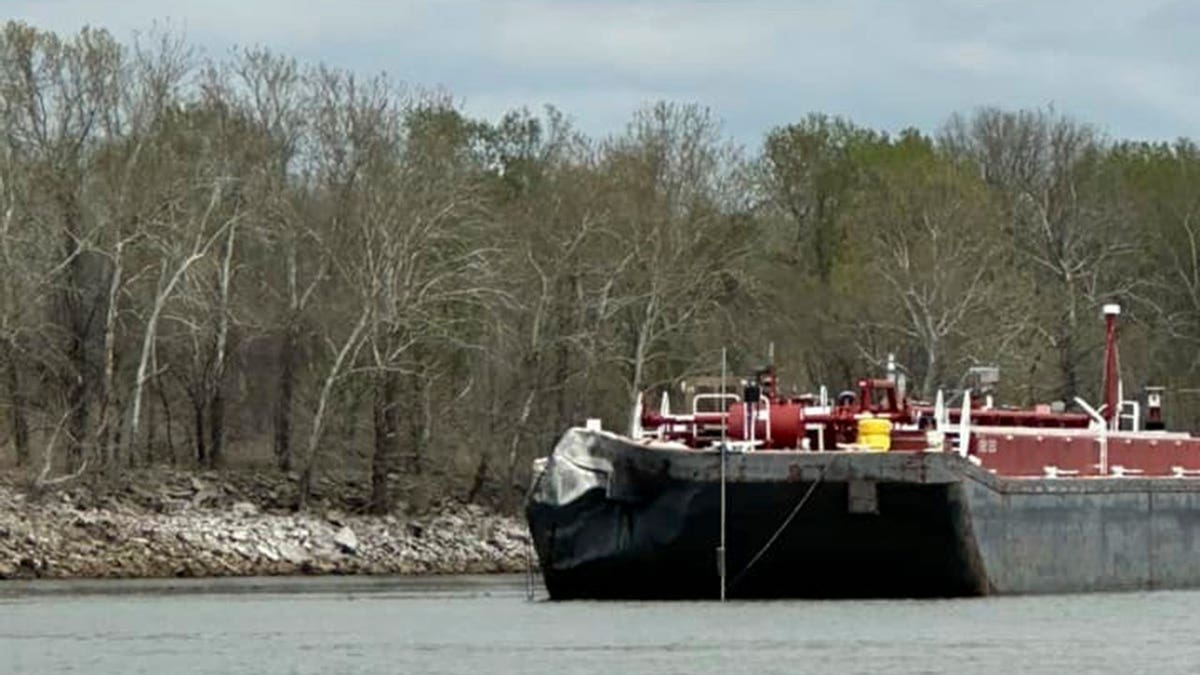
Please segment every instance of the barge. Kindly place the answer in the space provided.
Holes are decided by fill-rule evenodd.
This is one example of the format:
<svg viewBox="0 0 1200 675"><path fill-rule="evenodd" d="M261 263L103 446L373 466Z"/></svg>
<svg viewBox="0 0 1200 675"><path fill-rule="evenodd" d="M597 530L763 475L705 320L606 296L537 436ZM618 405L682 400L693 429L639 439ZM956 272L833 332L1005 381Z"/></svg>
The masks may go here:
<svg viewBox="0 0 1200 675"><path fill-rule="evenodd" d="M1116 343L1117 306L1106 306L1107 332L1103 404L1096 407L1077 399L1078 413L1047 405L1018 409L996 405L988 391L997 373L980 368L956 405L947 405L941 392L932 404L908 400L898 377L860 380L855 390L836 395L780 396L772 369L763 370L730 393L722 376L719 391L693 389L687 410L673 415L666 397L658 410L638 409L633 434L604 431L594 422L566 431L549 457L537 459L525 510L550 598L643 599L930 597L1135 590L1200 587L1200 438L1162 428L1162 390L1148 388L1143 401L1123 400Z"/></svg>

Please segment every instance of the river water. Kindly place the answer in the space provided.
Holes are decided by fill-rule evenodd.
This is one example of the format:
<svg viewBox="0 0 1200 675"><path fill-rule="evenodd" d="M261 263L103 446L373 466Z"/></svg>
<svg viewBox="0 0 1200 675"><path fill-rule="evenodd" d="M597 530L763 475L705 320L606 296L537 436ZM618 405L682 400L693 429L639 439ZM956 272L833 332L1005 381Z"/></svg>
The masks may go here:
<svg viewBox="0 0 1200 675"><path fill-rule="evenodd" d="M923 601L827 601L614 603L528 601L523 577L247 579L200 581L0 582L0 673L556 673L825 673L1200 672L1200 592L1168 592Z"/></svg>

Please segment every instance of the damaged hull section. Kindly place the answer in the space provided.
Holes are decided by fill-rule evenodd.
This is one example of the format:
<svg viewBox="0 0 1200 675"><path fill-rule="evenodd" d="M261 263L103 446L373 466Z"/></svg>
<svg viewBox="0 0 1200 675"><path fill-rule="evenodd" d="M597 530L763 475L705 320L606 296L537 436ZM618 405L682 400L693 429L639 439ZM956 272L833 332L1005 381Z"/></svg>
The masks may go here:
<svg viewBox="0 0 1200 675"><path fill-rule="evenodd" d="M1200 485L1194 479L1000 479L953 453L761 452L727 454L727 590L730 597L939 597L1010 593L1072 592L1200 586ZM606 432L572 428L564 435L551 457L540 460L527 505L527 515L547 588L552 598L705 599L720 596L716 549L720 538L720 452L641 444Z"/></svg>

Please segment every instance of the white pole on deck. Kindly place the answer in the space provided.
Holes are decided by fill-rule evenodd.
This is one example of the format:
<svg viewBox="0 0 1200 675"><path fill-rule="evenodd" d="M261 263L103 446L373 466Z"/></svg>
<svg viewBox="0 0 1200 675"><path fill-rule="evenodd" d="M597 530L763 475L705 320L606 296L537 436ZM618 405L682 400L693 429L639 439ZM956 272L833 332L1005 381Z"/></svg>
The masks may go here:
<svg viewBox="0 0 1200 675"><path fill-rule="evenodd" d="M963 457L967 457L969 452L970 432L971 394L970 388L964 390L961 410L960 414L959 437L959 445L958 452Z"/></svg>
<svg viewBox="0 0 1200 675"><path fill-rule="evenodd" d="M726 467L727 445L726 414L722 418L722 433L720 449L720 539L717 551L717 562L720 581L720 601L724 602L726 598L726 566L725 562L726 542ZM721 398L722 404L726 403L725 394L727 371L727 357L726 348L722 348Z"/></svg>
<svg viewBox="0 0 1200 675"><path fill-rule="evenodd" d="M726 400L726 348L722 348L721 379L720 388L721 400L721 405L727 405ZM721 440L722 446L725 444L727 435L727 424L728 412L726 408L721 419Z"/></svg>

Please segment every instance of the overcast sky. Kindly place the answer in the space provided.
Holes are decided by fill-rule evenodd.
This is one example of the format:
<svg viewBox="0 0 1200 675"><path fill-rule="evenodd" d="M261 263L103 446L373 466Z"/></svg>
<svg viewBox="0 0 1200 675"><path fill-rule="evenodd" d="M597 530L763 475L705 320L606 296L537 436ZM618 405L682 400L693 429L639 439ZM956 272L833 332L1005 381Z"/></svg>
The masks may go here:
<svg viewBox="0 0 1200 675"><path fill-rule="evenodd" d="M554 104L594 136L619 131L638 105L660 99L701 103L715 109L734 138L755 145L770 127L796 120L811 110L844 115L859 123L894 131L910 125L933 132L951 112L989 105L1013 108L1052 105L1117 137L1161 139L1200 135L1200 2L1189 0L859 0L703 2L660 1L460 2L372 2L365 0L0 0L6 16L65 33L87 24L106 27L122 40L167 20L209 55L221 56L235 45L264 45L310 62L322 61L369 74L382 70L413 84L444 87L462 100L468 113L492 118L512 107Z"/></svg>

